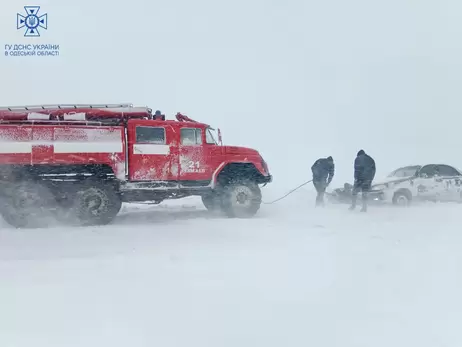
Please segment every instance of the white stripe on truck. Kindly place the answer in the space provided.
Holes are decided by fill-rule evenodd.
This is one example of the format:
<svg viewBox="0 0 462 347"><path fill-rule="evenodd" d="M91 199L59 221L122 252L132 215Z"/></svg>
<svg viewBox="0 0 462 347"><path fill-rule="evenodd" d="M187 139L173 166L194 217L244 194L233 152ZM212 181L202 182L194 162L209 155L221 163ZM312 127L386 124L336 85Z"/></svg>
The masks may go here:
<svg viewBox="0 0 462 347"><path fill-rule="evenodd" d="M94 143L72 142L54 142L54 153L119 153L123 152L122 143L120 142L106 142Z"/></svg>
<svg viewBox="0 0 462 347"><path fill-rule="evenodd" d="M133 149L133 154L155 155L168 155L170 152L170 147L169 145L157 144L134 144Z"/></svg>
<svg viewBox="0 0 462 347"><path fill-rule="evenodd" d="M39 141L19 142L21 141L13 142L4 142L0 141L0 154L25 154L32 153L33 146L53 146L54 150L54 153L58 154L75 153L123 153L123 147L122 142L100 142L96 143L90 142L66 142L58 141L54 142L48 141Z"/></svg>
<svg viewBox="0 0 462 347"><path fill-rule="evenodd" d="M32 143L30 142L0 142L0 154L27 154L32 152Z"/></svg>

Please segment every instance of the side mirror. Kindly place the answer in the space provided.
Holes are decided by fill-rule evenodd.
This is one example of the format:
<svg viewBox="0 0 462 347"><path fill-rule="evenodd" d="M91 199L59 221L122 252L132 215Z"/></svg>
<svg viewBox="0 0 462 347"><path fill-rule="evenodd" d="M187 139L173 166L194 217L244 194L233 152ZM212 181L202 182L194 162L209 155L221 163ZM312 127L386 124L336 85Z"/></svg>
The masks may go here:
<svg viewBox="0 0 462 347"><path fill-rule="evenodd" d="M220 128L218 128L218 141L221 146L223 144L221 132Z"/></svg>

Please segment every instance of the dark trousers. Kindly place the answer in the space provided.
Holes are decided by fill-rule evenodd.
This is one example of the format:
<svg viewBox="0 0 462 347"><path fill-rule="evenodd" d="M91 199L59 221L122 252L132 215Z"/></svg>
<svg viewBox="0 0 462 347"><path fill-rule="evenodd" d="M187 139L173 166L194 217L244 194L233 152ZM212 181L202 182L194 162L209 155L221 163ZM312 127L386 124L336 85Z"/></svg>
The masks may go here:
<svg viewBox="0 0 462 347"><path fill-rule="evenodd" d="M313 184L317 192L316 202L316 206L319 206L324 204L324 195L326 190L327 184L326 180L319 180L313 179Z"/></svg>
<svg viewBox="0 0 462 347"><path fill-rule="evenodd" d="M359 180L356 180L353 187L352 194L352 202L351 209L352 209L356 208L357 196L360 191L362 194L362 210L367 210L367 195L371 188L372 180L368 180L363 179Z"/></svg>

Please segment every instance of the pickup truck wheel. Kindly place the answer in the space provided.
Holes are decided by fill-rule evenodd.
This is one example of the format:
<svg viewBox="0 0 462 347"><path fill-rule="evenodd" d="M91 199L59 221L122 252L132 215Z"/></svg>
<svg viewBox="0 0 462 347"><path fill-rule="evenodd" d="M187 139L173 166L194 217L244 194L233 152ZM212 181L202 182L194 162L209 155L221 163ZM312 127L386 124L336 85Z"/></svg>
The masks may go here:
<svg viewBox="0 0 462 347"><path fill-rule="evenodd" d="M231 183L224 188L222 199L222 207L227 216L233 218L235 217L240 218L249 218L254 216L259 210L261 203L261 191L258 185L252 182L234 182L236 183Z"/></svg>
<svg viewBox="0 0 462 347"><path fill-rule="evenodd" d="M411 201L411 196L410 192L406 191L398 191L393 195L392 202L395 205L402 207L406 207L410 205Z"/></svg>
<svg viewBox="0 0 462 347"><path fill-rule="evenodd" d="M26 182L8 186L3 193L0 204L1 215L8 224L16 228L38 228L47 227L57 221L58 205L55 197L51 191L39 183Z"/></svg>
<svg viewBox="0 0 462 347"><path fill-rule="evenodd" d="M114 219L121 209L122 202L120 197L112 186L104 184L95 184L93 185L85 186L78 190L76 194L74 205L72 209L73 215L77 218L77 223L84 226L93 225L105 225L110 223Z"/></svg>

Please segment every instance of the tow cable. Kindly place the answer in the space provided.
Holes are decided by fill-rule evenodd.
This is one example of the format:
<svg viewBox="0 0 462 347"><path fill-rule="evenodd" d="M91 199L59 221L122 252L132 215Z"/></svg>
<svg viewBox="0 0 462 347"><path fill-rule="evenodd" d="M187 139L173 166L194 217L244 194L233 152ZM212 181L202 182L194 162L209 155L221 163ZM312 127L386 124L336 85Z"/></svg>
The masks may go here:
<svg viewBox="0 0 462 347"><path fill-rule="evenodd" d="M293 193L297 190L309 183L313 181L312 179L301 184L295 188L291 190L287 193L281 197L275 200L268 202L266 202L262 201L262 204L264 204L268 205L273 204L281 200L282 200L288 196ZM150 205L157 204L159 203L142 202L136 203L138 204L143 204Z"/></svg>
<svg viewBox="0 0 462 347"><path fill-rule="evenodd" d="M297 190L309 183L313 181L311 180L305 182L293 189L283 196L277 199L270 202L266 202L262 201L263 204L267 204L268 205L273 204L281 200L282 200Z"/></svg>

